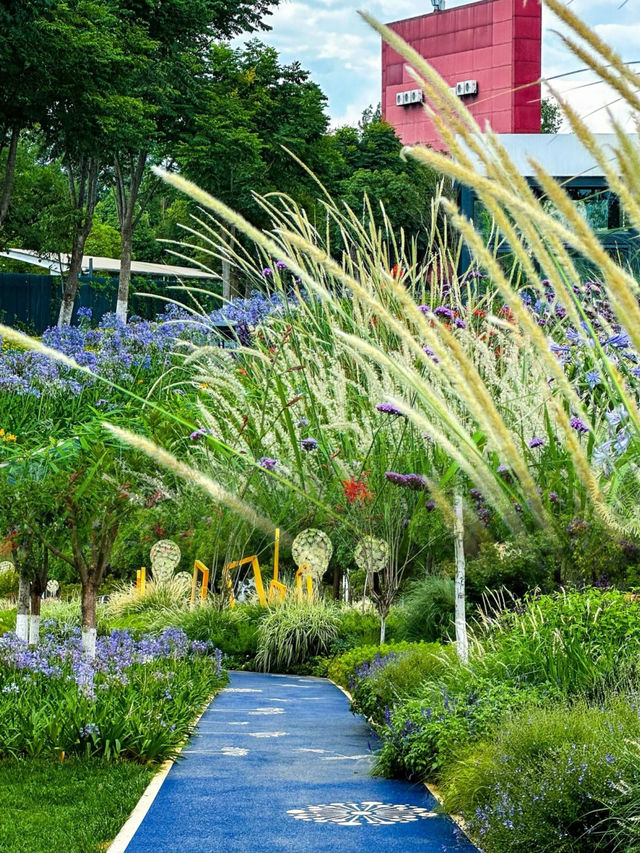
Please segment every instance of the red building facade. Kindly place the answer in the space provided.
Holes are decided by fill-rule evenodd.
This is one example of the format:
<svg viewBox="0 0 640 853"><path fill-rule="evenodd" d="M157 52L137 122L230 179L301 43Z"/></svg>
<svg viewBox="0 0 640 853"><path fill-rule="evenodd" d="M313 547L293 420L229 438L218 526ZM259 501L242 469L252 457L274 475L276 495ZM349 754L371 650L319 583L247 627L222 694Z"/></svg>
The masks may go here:
<svg viewBox="0 0 640 853"><path fill-rule="evenodd" d="M395 22L388 25L429 62L452 87L457 86L459 95L482 128L487 121L494 131L501 133L538 133L540 129L541 10L538 0L483 0L475 3ZM382 48L382 116L395 127L404 144L424 143L440 148L439 139L418 98L417 85L407 73L404 59L384 42Z"/></svg>

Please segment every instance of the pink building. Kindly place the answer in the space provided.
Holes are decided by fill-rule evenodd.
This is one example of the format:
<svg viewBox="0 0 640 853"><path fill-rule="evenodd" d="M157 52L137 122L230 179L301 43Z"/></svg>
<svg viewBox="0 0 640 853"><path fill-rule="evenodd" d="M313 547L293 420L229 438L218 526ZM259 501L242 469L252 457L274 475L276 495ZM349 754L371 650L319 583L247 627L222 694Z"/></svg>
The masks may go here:
<svg viewBox="0 0 640 853"><path fill-rule="evenodd" d="M388 25L426 59L457 92L481 126L488 122L494 131L501 133L540 133L541 7L538 0L482 0L467 5L394 22ZM416 83L408 76L403 58L383 42L382 49L382 116L395 127L404 144L425 143L440 148L441 143L423 108Z"/></svg>

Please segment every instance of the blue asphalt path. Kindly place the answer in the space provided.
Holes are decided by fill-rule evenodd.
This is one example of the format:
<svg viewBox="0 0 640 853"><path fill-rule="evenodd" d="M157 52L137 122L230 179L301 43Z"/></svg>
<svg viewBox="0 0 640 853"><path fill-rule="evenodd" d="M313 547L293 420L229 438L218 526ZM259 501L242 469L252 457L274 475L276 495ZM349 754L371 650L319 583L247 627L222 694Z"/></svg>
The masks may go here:
<svg viewBox="0 0 640 853"><path fill-rule="evenodd" d="M326 679L237 672L204 714L180 761L173 766L127 849L127 853L351 853L474 853L475 849L447 816L436 813L437 802L422 785L371 777L371 732L363 720L350 714L346 696Z"/></svg>

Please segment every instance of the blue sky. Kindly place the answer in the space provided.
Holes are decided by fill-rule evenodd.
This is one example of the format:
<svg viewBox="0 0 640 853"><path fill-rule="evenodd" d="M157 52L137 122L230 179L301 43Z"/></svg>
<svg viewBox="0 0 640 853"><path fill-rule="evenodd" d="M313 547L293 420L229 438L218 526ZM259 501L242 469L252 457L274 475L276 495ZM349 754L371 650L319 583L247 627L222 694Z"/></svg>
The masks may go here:
<svg viewBox="0 0 640 853"><path fill-rule="evenodd" d="M431 9L430 0L283 0L270 19L272 31L259 36L263 41L277 48L284 62L300 61L328 96L331 121L334 126L356 122L365 107L380 100L380 39L359 17L356 10L363 9L385 22L421 14ZM640 60L640 0L629 0L621 7L622 0L572 0L570 8L619 51L626 61ZM615 95L603 85L587 85L593 78L582 72L554 84L569 97L572 103L595 131L607 131L608 121L604 106L615 100ZM547 10L543 10L543 75L547 77L580 68L580 62L571 56L555 31L563 28ZM461 0L448 0L447 8L465 4ZM612 110L620 116L620 110L613 103Z"/></svg>

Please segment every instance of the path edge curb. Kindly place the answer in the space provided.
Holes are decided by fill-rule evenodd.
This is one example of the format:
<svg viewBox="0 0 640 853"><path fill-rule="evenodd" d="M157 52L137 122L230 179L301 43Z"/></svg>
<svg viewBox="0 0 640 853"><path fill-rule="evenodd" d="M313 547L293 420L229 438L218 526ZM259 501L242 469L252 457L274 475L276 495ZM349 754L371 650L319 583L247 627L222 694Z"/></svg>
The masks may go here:
<svg viewBox="0 0 640 853"><path fill-rule="evenodd" d="M187 736L174 757L166 760L154 775L140 797L133 810L107 849L105 853L124 853L152 805L168 774L192 736L193 732L208 708L218 694L225 687L221 687L210 696L197 716L191 724Z"/></svg>

